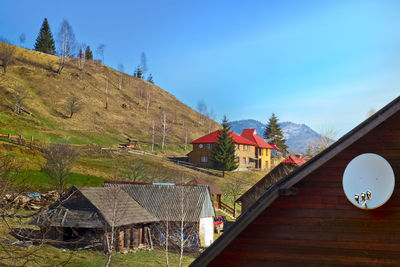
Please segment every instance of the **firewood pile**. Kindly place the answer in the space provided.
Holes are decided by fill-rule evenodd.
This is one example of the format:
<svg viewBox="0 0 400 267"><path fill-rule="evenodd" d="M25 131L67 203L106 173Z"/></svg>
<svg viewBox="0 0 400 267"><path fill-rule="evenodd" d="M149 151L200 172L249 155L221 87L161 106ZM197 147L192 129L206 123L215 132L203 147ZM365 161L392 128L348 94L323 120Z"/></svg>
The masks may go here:
<svg viewBox="0 0 400 267"><path fill-rule="evenodd" d="M55 202L59 197L59 193L55 191L49 191L49 192L42 194L36 192L34 193L27 193L27 192L15 194L6 194L0 202L4 202L2 204L14 209L37 210L38 210Z"/></svg>

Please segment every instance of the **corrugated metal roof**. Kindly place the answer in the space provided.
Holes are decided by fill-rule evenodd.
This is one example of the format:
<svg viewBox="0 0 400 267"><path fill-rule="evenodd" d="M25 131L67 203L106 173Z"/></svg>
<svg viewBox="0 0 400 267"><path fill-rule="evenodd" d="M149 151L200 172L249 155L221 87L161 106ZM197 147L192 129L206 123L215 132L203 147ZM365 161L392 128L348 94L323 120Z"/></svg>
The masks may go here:
<svg viewBox="0 0 400 267"><path fill-rule="evenodd" d="M172 186L150 185L123 184L125 185L118 185L125 191L144 208L160 220L177 221L183 217L185 222L198 222L201 217L208 217L215 216L214 208L212 204L208 187L202 186ZM212 205L203 205L207 200ZM206 210L202 210L204 206Z"/></svg>
<svg viewBox="0 0 400 267"><path fill-rule="evenodd" d="M243 129L241 136L254 142L255 144L256 142L256 147L272 149L276 149L276 146L273 146L269 144L260 137L257 134L256 129Z"/></svg>
<svg viewBox="0 0 400 267"><path fill-rule="evenodd" d="M218 188L214 186L200 178L196 178L186 183L188 185L192 185L196 186L200 184L201 185L205 185L209 186L209 187L211 194L221 195L225 193L224 192Z"/></svg>

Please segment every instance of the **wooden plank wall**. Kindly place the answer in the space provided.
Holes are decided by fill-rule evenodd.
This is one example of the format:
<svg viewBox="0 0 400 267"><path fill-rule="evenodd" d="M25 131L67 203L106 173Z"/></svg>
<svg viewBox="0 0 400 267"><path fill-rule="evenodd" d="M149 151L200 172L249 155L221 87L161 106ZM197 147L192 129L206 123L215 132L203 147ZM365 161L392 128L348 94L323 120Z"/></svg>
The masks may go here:
<svg viewBox="0 0 400 267"><path fill-rule="evenodd" d="M265 210L221 253L211 262L210 266L324 266L329 265L400 266L400 113L398 112L361 139L352 145L295 185L298 190L297 196L281 196ZM363 153L377 153L389 161L395 173L396 179L395 191L389 201L384 205L376 210L364 211L353 206L344 195L342 187L342 177L346 166L355 157Z"/></svg>

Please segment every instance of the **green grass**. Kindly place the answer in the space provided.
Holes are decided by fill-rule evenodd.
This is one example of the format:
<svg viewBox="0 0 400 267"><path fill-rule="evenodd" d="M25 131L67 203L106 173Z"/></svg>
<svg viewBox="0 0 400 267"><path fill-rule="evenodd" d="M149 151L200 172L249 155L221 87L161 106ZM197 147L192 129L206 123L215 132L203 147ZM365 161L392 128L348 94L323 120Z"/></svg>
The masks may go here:
<svg viewBox="0 0 400 267"><path fill-rule="evenodd" d="M30 185L36 189L42 189L42 190L54 188L54 185L49 177L45 173L38 170L25 170L21 172L20 180L23 180L25 184ZM71 173L68 181L67 186L69 187L73 185L78 186L102 186L104 179L100 177L76 173Z"/></svg>

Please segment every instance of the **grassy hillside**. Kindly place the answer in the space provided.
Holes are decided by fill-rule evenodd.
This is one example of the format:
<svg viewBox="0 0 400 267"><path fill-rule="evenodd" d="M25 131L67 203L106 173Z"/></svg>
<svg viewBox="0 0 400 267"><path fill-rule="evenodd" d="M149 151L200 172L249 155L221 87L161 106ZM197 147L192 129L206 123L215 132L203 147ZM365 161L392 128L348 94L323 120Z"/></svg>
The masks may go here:
<svg viewBox="0 0 400 267"><path fill-rule="evenodd" d="M146 142L151 142L151 128L153 120L156 127L155 139L159 150L161 142L161 117L165 110L167 117L167 137L166 141L168 153L182 154L187 130L189 141L207 133L211 125L212 131L218 127L218 123L205 118L200 126L198 113L159 87L142 80L120 72L94 61L87 62L83 70L79 70L77 59L70 59L61 74L56 73L60 57L16 47L16 61L9 66L6 74L0 76L0 134L10 133L32 136L36 139L46 142L68 142L74 144L89 144L94 143L104 146L113 146L125 141L128 136ZM23 106L33 113L33 117L26 114L19 115L13 112L17 92L22 89L30 96L24 101ZM81 111L69 119L66 105L67 99L72 94L78 96L83 107ZM148 112L146 111L147 97L150 93L151 100ZM150 145L142 142L142 148L149 149ZM119 90L119 80L122 74L122 89ZM108 97L108 108L104 108ZM108 96L105 89L108 82Z"/></svg>

